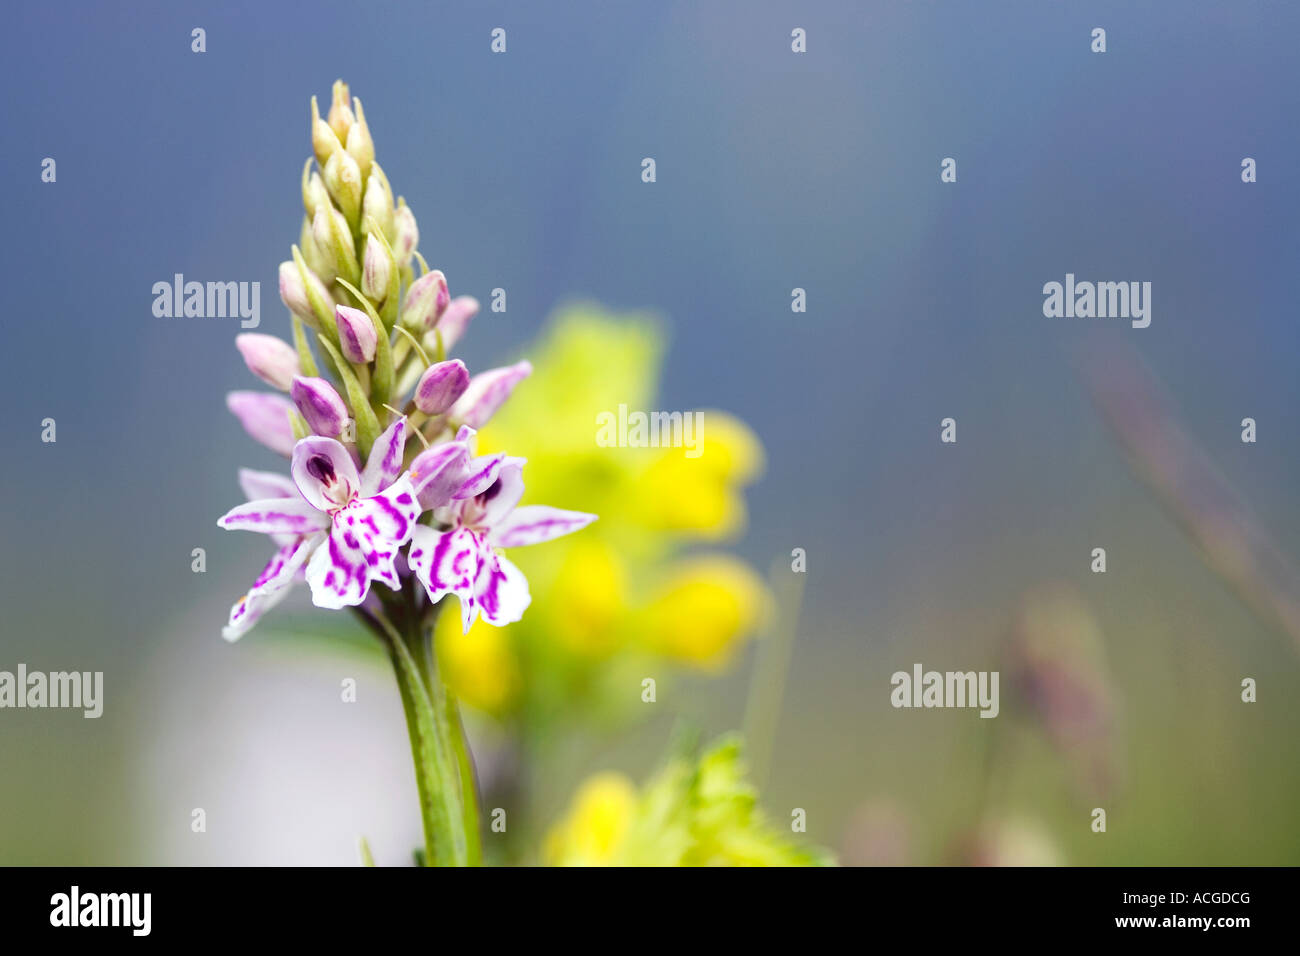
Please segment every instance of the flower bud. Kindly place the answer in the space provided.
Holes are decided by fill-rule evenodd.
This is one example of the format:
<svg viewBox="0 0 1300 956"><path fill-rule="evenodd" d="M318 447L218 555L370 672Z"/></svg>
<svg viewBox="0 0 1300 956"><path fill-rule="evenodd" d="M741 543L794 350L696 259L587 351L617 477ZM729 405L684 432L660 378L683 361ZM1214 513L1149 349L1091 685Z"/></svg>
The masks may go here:
<svg viewBox="0 0 1300 956"><path fill-rule="evenodd" d="M328 265L326 273L344 277L350 281L356 278L358 268L355 256L355 247L350 230L340 213L331 207L318 209L312 225L313 238L323 259Z"/></svg>
<svg viewBox="0 0 1300 956"><path fill-rule="evenodd" d="M266 383L282 391L288 390L294 376L300 373L299 357L294 347L276 336L256 333L244 333L236 336L235 343L251 372Z"/></svg>
<svg viewBox="0 0 1300 956"><path fill-rule="evenodd" d="M323 168L323 179L328 192L338 205L349 224L359 222L362 194L362 173L356 160L344 150L338 150L328 159Z"/></svg>
<svg viewBox="0 0 1300 956"><path fill-rule="evenodd" d="M400 266L409 262L418 245L419 235L416 220L413 213L405 203L401 202L397 207L394 213L395 227L394 254Z"/></svg>
<svg viewBox="0 0 1300 956"><path fill-rule="evenodd" d="M317 327L317 319L309 300L302 279L302 274L295 262L289 261L280 264L279 275L279 284L281 299L292 312L313 328ZM334 301L328 290L315 273L307 270L307 279L315 293L320 295L330 309L334 308Z"/></svg>
<svg viewBox="0 0 1300 956"><path fill-rule="evenodd" d="M324 254L316 243L313 232L313 223L310 217L305 216L300 232L299 247L308 268L318 275L332 274L332 267L330 258Z"/></svg>
<svg viewBox="0 0 1300 956"><path fill-rule="evenodd" d="M368 216L377 223L390 243L396 241L396 224L392 193L386 178L378 163L372 163L363 199L362 213L363 219Z"/></svg>
<svg viewBox="0 0 1300 956"><path fill-rule="evenodd" d="M355 122L349 130L346 139L346 150L356 161L363 179L369 174L375 153L372 139L365 118L360 98L355 98Z"/></svg>
<svg viewBox="0 0 1300 956"><path fill-rule="evenodd" d="M342 148L342 144L338 136L330 125L321 118L316 97L311 98L312 122L312 137L313 151L318 163L322 166L334 152Z"/></svg>
<svg viewBox="0 0 1300 956"><path fill-rule="evenodd" d="M449 295L445 277L440 270L432 270L415 281L407 290L401 315L401 324L411 330L421 330L433 327L449 303Z"/></svg>
<svg viewBox="0 0 1300 956"><path fill-rule="evenodd" d="M444 351L448 352L460 340L472 318L478 313L480 306L478 301L470 296L458 296L449 303L437 325L437 331L441 339Z"/></svg>
<svg viewBox="0 0 1300 956"><path fill-rule="evenodd" d="M291 382L290 393L294 403L313 432L326 437L337 438L342 434L349 419L347 407L340 395L325 379L299 376L295 376Z"/></svg>
<svg viewBox="0 0 1300 956"><path fill-rule="evenodd" d="M334 82L332 90L332 103L328 116L329 125L336 136L339 143L346 143L350 129L355 121L355 117L351 109L348 86L341 79Z"/></svg>
<svg viewBox="0 0 1300 956"><path fill-rule="evenodd" d="M464 364L459 360L449 360L432 365L422 375L416 387L413 400L418 409L428 415L440 415L450 409L466 390L470 381L468 372Z"/></svg>
<svg viewBox="0 0 1300 956"><path fill-rule="evenodd" d="M286 457L291 455L295 442L289 416L294 406L281 395L247 391L238 391L227 394L227 407L240 421L248 435L260 443Z"/></svg>
<svg viewBox="0 0 1300 956"><path fill-rule="evenodd" d="M319 208L329 208L331 204L328 192L319 173L313 171L305 181L303 189L303 201L306 212L309 217L314 217Z"/></svg>
<svg viewBox="0 0 1300 956"><path fill-rule="evenodd" d="M367 364L374 359L378 340L378 333L367 312L354 308L340 305L335 307L335 316L341 350L348 360L356 364Z"/></svg>
<svg viewBox="0 0 1300 956"><path fill-rule="evenodd" d="M489 370L473 377L466 390L449 411L450 418L474 429L480 429L495 413L510 396L516 386L532 373L532 364L525 360L511 366Z"/></svg>
<svg viewBox="0 0 1300 956"><path fill-rule="evenodd" d="M383 243L372 234L367 237L363 259L361 288L364 294L376 304L382 303L388 293L393 271L391 258Z"/></svg>

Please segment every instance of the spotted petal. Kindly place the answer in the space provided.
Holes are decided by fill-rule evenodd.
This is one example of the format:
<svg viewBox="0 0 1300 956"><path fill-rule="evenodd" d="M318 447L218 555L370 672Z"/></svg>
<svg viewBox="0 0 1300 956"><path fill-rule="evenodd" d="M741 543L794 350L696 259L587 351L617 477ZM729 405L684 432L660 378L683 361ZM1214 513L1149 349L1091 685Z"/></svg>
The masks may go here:
<svg viewBox="0 0 1300 956"><path fill-rule="evenodd" d="M304 535L328 527L329 518L303 499L271 498L244 503L232 509L218 520L218 525L227 530L246 530L269 534L283 534Z"/></svg>
<svg viewBox="0 0 1300 956"><path fill-rule="evenodd" d="M328 543L313 559L307 570L308 581L313 590L313 600L318 606L335 608L359 604L366 598L371 581L380 581L395 591L400 589L401 583L394 563L400 549L410 538L420 511L410 479L404 476L380 494L369 498L358 498L336 513Z"/></svg>
<svg viewBox="0 0 1300 956"><path fill-rule="evenodd" d="M291 469L295 483L304 498L322 512L331 512L345 505L360 494L361 483L354 462L344 446L331 438L314 436L302 439L294 447Z"/></svg>
<svg viewBox="0 0 1300 956"><path fill-rule="evenodd" d="M312 552L324 539L324 533L318 532L308 536L299 537L278 549L256 580L253 586L232 608L229 621L222 633L226 640L233 642L247 632L265 612L283 600L295 578Z"/></svg>
<svg viewBox="0 0 1300 956"><path fill-rule="evenodd" d="M361 477L361 494L365 496L373 496L393 483L401 472L406 438L406 418L402 417L392 424L374 442Z"/></svg>
<svg viewBox="0 0 1300 956"><path fill-rule="evenodd" d="M527 582L522 573L510 562L493 551L479 534L465 528L440 533L426 526L420 526L415 531L408 557L409 564L435 603L449 594L455 594L460 602L463 627L467 633L480 611L487 622L499 626L519 620L530 601Z"/></svg>
<svg viewBox="0 0 1300 956"><path fill-rule="evenodd" d="M593 514L562 510L543 505L530 505L515 509L501 521L492 526L488 541L494 546L506 548L526 546L550 540L582 529L598 517Z"/></svg>

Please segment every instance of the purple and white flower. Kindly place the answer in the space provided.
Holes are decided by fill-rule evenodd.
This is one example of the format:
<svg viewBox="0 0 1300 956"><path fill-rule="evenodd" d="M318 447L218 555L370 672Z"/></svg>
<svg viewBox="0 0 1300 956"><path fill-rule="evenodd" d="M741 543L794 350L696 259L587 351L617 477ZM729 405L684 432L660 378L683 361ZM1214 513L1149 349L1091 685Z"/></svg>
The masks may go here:
<svg viewBox="0 0 1300 956"><path fill-rule="evenodd" d="M433 516L446 530L420 525L413 532L407 563L427 590L430 600L436 603L448 594L455 594L460 602L463 626L466 633L479 615L491 625L502 626L520 620L531 599L528 584L522 572L497 550L539 543L579 530L597 518L594 514L566 511L542 505L516 507L525 489L521 474L525 459L498 455L472 460L483 463L483 468L469 469L468 487L479 489L434 509ZM463 429L457 440L429 451L426 455L463 443L467 449L471 430Z"/></svg>
<svg viewBox="0 0 1300 956"><path fill-rule="evenodd" d="M273 532L269 535L280 546L249 589L232 607L228 623L221 633L227 641L234 642L250 630L263 615L287 596L291 584L302 576L300 572L307 557L325 539L324 531L307 534ZM291 500L301 497L292 479L275 473L241 469L239 475L240 484L249 501Z"/></svg>
<svg viewBox="0 0 1300 956"><path fill-rule="evenodd" d="M400 548L409 541L421 511L410 475L401 473L405 440L405 418L394 423L377 439L360 475L346 447L331 438L315 436L299 440L293 450L291 466L296 495L258 499L232 509L217 522L222 528L301 537L303 550L292 552L295 568L305 566L305 576L317 606L334 609L362 604L375 580L397 591L402 586L394 562Z"/></svg>

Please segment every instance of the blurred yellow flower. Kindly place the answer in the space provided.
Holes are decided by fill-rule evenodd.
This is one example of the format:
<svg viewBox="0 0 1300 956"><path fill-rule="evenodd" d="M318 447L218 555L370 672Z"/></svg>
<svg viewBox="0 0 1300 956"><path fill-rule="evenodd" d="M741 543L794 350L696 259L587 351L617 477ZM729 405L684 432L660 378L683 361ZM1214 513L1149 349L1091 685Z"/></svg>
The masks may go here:
<svg viewBox="0 0 1300 956"><path fill-rule="evenodd" d="M670 866L804 866L828 864L830 858L819 848L804 848L765 820L752 787L746 781L739 739L728 736L696 758L684 753L676 756L649 781L640 795L626 777L611 773L596 774L580 787L568 813L552 830L545 841L544 858L551 865Z"/></svg>
<svg viewBox="0 0 1300 956"><path fill-rule="evenodd" d="M583 865L590 866L614 864L636 812L638 797L635 786L629 779L619 773L605 772L591 777L580 786L567 815L548 836L545 852L547 860L557 865Z"/></svg>
<svg viewBox="0 0 1300 956"><path fill-rule="evenodd" d="M665 449L634 482L633 499L640 505L639 516L649 527L698 535L713 541L733 535L743 527L746 512L740 488L752 482L763 469L762 447L746 425L727 413L718 411L701 411L699 457L690 457L681 448Z"/></svg>
<svg viewBox="0 0 1300 956"><path fill-rule="evenodd" d="M467 633L463 632L460 616L455 613L444 613L439 616L435 632L435 643L442 675L449 688L464 703L489 713L499 713L511 702L518 688L519 678L517 663L505 630L490 625L479 617Z"/></svg>
<svg viewBox="0 0 1300 956"><path fill-rule="evenodd" d="M688 559L677 566L644 615L648 643L663 656L706 671L719 672L730 663L741 639L760 630L768 614L768 596L760 579L748 566L728 556L719 554Z"/></svg>

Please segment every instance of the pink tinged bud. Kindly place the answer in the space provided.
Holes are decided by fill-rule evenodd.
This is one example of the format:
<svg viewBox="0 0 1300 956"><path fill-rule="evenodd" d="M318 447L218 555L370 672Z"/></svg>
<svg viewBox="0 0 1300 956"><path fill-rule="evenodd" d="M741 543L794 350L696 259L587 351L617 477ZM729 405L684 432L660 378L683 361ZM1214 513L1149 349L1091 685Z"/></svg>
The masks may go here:
<svg viewBox="0 0 1300 956"><path fill-rule="evenodd" d="M294 405L281 395L247 391L237 391L227 394L227 407L238 419L250 437L269 448L287 457L292 454L295 442L289 415Z"/></svg>
<svg viewBox="0 0 1300 956"><path fill-rule="evenodd" d="M349 417L347 406L334 388L325 379L297 376L291 382L290 395L307 424L316 434L337 439L343 432Z"/></svg>
<svg viewBox="0 0 1300 956"><path fill-rule="evenodd" d="M378 340L378 333L368 314L358 309L340 305L335 307L335 315L341 350L350 362L361 364L368 363L374 359Z"/></svg>
<svg viewBox="0 0 1300 956"><path fill-rule="evenodd" d="M449 352L454 345L460 340L473 317L479 312L480 304L475 298L468 296L459 296L451 301L438 323L437 330L441 338L444 350Z"/></svg>
<svg viewBox="0 0 1300 956"><path fill-rule="evenodd" d="M465 365L459 360L450 360L432 365L424 372L416 387L413 400L419 410L431 416L440 415L448 411L465 392L471 381Z"/></svg>
<svg viewBox="0 0 1300 956"><path fill-rule="evenodd" d="M251 372L266 383L282 391L288 391L294 377L301 372L297 352L291 345L275 336L255 333L244 333L236 336L235 343Z"/></svg>
<svg viewBox="0 0 1300 956"><path fill-rule="evenodd" d="M532 366L528 361L522 361L512 366L493 369L475 376L464 393L451 408L449 414L452 419L475 429L481 428L505 402L518 384L531 374Z"/></svg>
<svg viewBox="0 0 1300 956"><path fill-rule="evenodd" d="M291 261L280 263L279 276L279 284L281 299L288 308L312 327L316 326L316 316L312 309L297 265ZM308 272L308 281L312 286L316 293L320 295L328 307L333 308L333 299L326 287L314 273Z"/></svg>
<svg viewBox="0 0 1300 956"><path fill-rule="evenodd" d="M404 264L409 261L418 245L419 233L415 217L410 208L403 203L397 207L394 213L396 236L394 244L394 253L399 263Z"/></svg>
<svg viewBox="0 0 1300 956"><path fill-rule="evenodd" d="M387 295L392 274L392 264L387 251L374 235L369 235L366 241L363 261L362 278L362 292L375 303L381 303Z"/></svg>
<svg viewBox="0 0 1300 956"><path fill-rule="evenodd" d="M433 270L416 280L407 291L401 318L402 324L409 329L425 329L433 327L449 303L450 299L445 277L441 271Z"/></svg>

